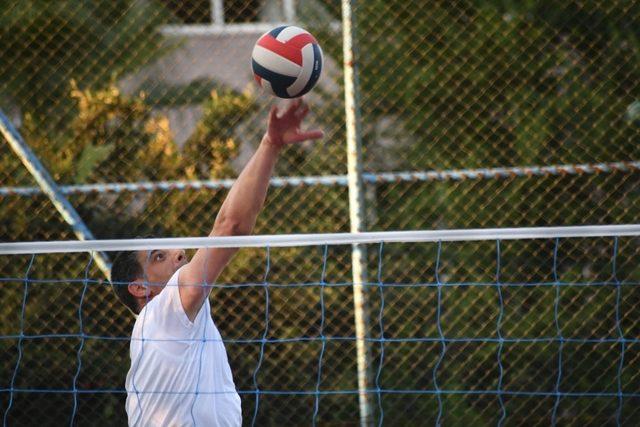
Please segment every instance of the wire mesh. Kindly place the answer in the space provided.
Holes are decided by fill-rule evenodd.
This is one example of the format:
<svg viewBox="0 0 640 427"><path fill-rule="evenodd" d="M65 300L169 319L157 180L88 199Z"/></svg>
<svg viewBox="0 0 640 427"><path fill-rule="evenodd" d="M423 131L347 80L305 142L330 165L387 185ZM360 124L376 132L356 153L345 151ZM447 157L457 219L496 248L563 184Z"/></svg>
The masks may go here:
<svg viewBox="0 0 640 427"><path fill-rule="evenodd" d="M640 161L639 1L552 0L517 2L494 0L411 2L395 0L354 1L365 171L372 174L630 162ZM262 137L269 99L251 83L250 51L258 36L284 19L284 2L265 0L222 0L224 24L211 27L214 2L208 0L10 1L0 1L0 105L60 185L127 183L169 180L215 180L236 177ZM366 181L366 228L373 230L623 223L637 222L639 169L595 170L586 173L522 174L456 179ZM226 192L222 189L160 189L119 192L74 193L67 196L97 238L207 235ZM312 32L322 47L327 61L321 82L308 97L313 110L310 125L323 127L325 141L285 151L275 173L283 177L346 174L340 1L294 1L296 23ZM318 185L273 187L255 230L260 233L348 231L347 187ZM73 234L44 195L0 194L0 241L74 239ZM74 330L82 284L34 287L36 304L26 306L33 323L46 333ZM592 424L609 423L617 399L573 397L556 406L555 396L513 396L503 402L508 414L539 410L563 424L591 403ZM526 325L542 335L536 316L553 308L553 290L533 287L522 289L510 307L507 289L501 333ZM106 290L89 286L83 307L96 314L82 326L98 335L127 335L132 321ZM78 338L50 339L37 343L23 340L38 356L23 367L34 375L49 364L67 387L75 372L67 356L77 351ZM112 354L78 377L78 385L119 384L127 353L126 342L88 342L84 350ZM433 306L414 306L415 290L386 289L385 322L409 333L425 318L434 319ZM384 424L436 420L439 406L436 397L389 394L382 401L390 406ZM351 342L326 342L324 373L344 389L356 389L354 347ZM292 368L272 375L273 385L296 388L316 383L312 374L301 379L295 366L317 359L318 343L308 343L309 361L301 348L283 342L277 351L290 358L264 360ZM258 291L235 289L223 316L238 323L224 332L260 336L263 316L237 301L261 299ZM318 309L305 306L305 289L281 297L296 309L287 315L274 312L273 328L295 334L318 324ZM517 252L501 273L533 282L549 279L545 250L501 248ZM79 396L78 424L122 419L121 395ZM349 290L326 289L326 332L350 334L353 320ZM494 305L460 303L461 319L443 321L445 334L467 331L469 321L488 334L497 322ZM583 327L601 336L597 308L611 307L611 293L579 290L572 306L574 322L588 318ZM54 413L64 420L73 396L17 395L13 406L43 419ZM502 402L494 395L479 395L474 403L454 395L445 397L443 405L459 408L461 416L445 423L479 423ZM605 375L598 365L616 345L566 343L567 364L575 359L576 371ZM437 363L438 343L388 343L387 357L413 366ZM8 146L0 143L0 186L37 186ZM389 282L418 282L434 268L419 257L399 250ZM279 409L298 403L306 421L313 418L314 397L296 398L267 395L263 421L275 424L289 420ZM336 421L356 419L357 397L322 395L319 419L334 413ZM3 287L3 334L19 326L22 282ZM294 283L315 272L311 254L290 254L292 260L279 260L283 282ZM496 267L477 250L450 274L462 281L490 275ZM61 259L36 269L44 277L83 277L82 261ZM385 366L380 384L407 384L407 389L433 386L430 374L421 379ZM482 365L476 357L497 351L496 344L452 343L448 351ZM257 252L230 270L239 281L255 281L263 264ZM556 365L518 354L520 343L503 343L502 353L549 374ZM464 373L463 362L450 366L451 377L470 388L481 373ZM349 281L349 252L334 253L334 267ZM17 355L17 340L2 340L3 353ZM579 273L589 280L600 274L595 263ZM631 292L620 303L630 311L638 304ZM255 358L257 346L228 343L239 348ZM625 362L635 360L636 342L626 347ZM531 343L542 355L557 343ZM469 292L469 301L483 301L483 288ZM628 388L638 391L637 377L629 373ZM632 398L623 400L624 413L638 401ZM556 334L555 326L546 322L543 333ZM459 299L448 287L441 297ZM502 387L513 386L507 370ZM636 336L631 315L628 336ZM411 410L427 400L429 409ZM254 364L236 368L250 372Z"/></svg>
<svg viewBox="0 0 640 427"><path fill-rule="evenodd" d="M371 345L375 382L368 391L375 401L374 422L387 425L480 423L497 425L510 424L628 425L638 416L637 359L638 331L637 308L640 273L636 261L640 247L638 236L470 241L429 243L403 242L367 245L371 317L367 338ZM211 293L213 316L226 344L246 423L269 424L353 423L358 416L355 351L349 244L305 247L243 249ZM2 314L1 344L11 356L2 360L3 404L8 425L42 419L83 424L124 422L124 375L129 366L128 349L132 320L113 304L111 291L86 253L0 256L5 307Z"/></svg>

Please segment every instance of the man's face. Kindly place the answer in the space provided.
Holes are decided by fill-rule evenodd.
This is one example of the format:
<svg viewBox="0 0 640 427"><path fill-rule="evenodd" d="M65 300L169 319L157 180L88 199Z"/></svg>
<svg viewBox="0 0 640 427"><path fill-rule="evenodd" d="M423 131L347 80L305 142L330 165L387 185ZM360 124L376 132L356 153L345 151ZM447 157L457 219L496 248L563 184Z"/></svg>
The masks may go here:
<svg viewBox="0 0 640 427"><path fill-rule="evenodd" d="M161 250L141 251L138 252L138 260L144 271L144 275L142 279L149 284L149 300L159 294L169 280L177 270L188 262L185 251L176 249L170 250Z"/></svg>

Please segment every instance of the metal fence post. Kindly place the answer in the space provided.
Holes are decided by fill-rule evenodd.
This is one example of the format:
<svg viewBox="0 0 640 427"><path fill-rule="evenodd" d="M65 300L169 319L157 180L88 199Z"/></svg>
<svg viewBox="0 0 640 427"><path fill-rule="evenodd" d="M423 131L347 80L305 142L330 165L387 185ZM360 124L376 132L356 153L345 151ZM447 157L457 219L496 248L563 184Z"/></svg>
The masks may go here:
<svg viewBox="0 0 640 427"><path fill-rule="evenodd" d="M285 22L290 23L294 22L296 18L295 7L295 0L283 0L283 13L285 20Z"/></svg>
<svg viewBox="0 0 640 427"><path fill-rule="evenodd" d="M348 177L350 220L350 230L354 233L365 231L364 188L362 174L362 157L360 123L359 99L354 39L354 22L352 14L354 0L342 0L343 49L344 61L345 107L347 147ZM366 281L366 256L365 247L361 245L353 245L352 258L355 329L356 337L358 385L359 397L360 423L363 427L371 425L372 419L372 413L370 401L367 391L372 383L371 378L370 364L371 357L370 346L366 339L369 322L368 293L364 285Z"/></svg>
<svg viewBox="0 0 640 427"><path fill-rule="evenodd" d="M212 24L219 25L224 25L225 21L223 0L211 0L211 16Z"/></svg>
<svg viewBox="0 0 640 427"><path fill-rule="evenodd" d="M72 228L79 240L94 240L94 236L86 226L81 218L73 207L64 196L47 170L42 164L6 116L0 110L0 131L16 154L54 205L63 218ZM96 263L108 280L110 277L110 270L111 266L108 257L104 254L100 252L91 252L92 257L95 259Z"/></svg>

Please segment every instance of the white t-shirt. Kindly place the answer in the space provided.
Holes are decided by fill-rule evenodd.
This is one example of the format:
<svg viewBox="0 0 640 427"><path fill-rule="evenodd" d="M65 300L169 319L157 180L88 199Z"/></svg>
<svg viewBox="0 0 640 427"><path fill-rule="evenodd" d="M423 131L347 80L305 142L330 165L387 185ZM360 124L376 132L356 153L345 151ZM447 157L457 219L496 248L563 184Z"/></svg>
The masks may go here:
<svg viewBox="0 0 640 427"><path fill-rule="evenodd" d="M130 347L131 366L126 378L126 408L129 426L240 426L242 422L240 400L235 388L225 348L218 330L212 320L210 302L206 300L192 323L182 308L178 286L179 269L169 281L163 290L146 305L140 313L134 325Z"/></svg>

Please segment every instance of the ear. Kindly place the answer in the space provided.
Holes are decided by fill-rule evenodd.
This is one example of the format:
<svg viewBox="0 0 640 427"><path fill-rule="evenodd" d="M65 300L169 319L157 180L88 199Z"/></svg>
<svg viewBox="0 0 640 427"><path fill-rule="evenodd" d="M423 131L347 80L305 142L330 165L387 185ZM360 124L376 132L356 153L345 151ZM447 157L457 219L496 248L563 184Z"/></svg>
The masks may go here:
<svg viewBox="0 0 640 427"><path fill-rule="evenodd" d="M144 298L148 297L149 294L149 290L147 286L143 284L144 283L139 281L135 281L128 284L128 290L134 297L139 298Z"/></svg>

